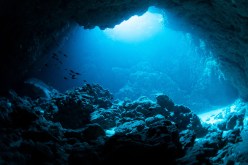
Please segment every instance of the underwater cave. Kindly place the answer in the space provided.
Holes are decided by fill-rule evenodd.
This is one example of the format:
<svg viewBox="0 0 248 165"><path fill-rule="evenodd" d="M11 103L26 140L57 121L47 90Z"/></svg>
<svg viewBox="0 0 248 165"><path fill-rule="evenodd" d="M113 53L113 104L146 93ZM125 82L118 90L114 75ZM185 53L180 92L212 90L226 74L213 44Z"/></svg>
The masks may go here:
<svg viewBox="0 0 248 165"><path fill-rule="evenodd" d="M26 0L22 2L4 0L0 3L2 24L1 29L0 101L0 164L120 164L149 162L153 163L182 164L248 164L247 153L247 103L248 93L247 50L248 32L246 28L248 21L247 2L243 0L239 1L201 1L162 0L128 1L109 0L77 1L58 0L49 2Z"/></svg>

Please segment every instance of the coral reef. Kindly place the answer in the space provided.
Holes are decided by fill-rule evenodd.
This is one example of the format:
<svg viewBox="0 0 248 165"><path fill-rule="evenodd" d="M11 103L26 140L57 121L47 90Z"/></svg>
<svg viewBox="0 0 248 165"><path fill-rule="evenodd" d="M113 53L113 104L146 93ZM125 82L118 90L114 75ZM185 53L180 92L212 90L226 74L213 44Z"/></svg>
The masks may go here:
<svg viewBox="0 0 248 165"><path fill-rule="evenodd" d="M145 97L141 97L136 101L126 100L122 101L118 100L113 100L112 94L107 90L96 84L86 84L83 86L70 90L65 93L58 93L50 98L40 97L35 99L25 96L20 97L13 91L11 91L8 98L0 97L0 164L76 164L80 163L89 164L124 164L132 162L137 163L142 161L165 162L173 164L214 163L223 163L223 160L231 162L234 161L241 161L242 156L234 158L230 156L235 145L242 142L242 138L241 133L245 126L244 122L246 107L242 106L238 108L239 112L227 115L222 117L223 121L213 125L206 122L202 123L199 117L188 108L181 105L177 105L167 96L163 94L157 96L157 102L154 102ZM221 116L218 114L216 118Z"/></svg>

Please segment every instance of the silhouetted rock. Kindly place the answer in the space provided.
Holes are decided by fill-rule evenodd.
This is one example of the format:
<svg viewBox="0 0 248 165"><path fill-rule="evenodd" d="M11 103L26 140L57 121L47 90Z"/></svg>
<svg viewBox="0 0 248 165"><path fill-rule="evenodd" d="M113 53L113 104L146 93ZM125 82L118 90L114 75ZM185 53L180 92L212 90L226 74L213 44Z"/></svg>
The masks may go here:
<svg viewBox="0 0 248 165"><path fill-rule="evenodd" d="M26 80L25 80L23 85L18 89L18 94L23 96L27 96L33 99L42 98L47 99L51 99L49 98L54 97L60 93L55 89L53 87L49 86L42 81L36 78L31 78Z"/></svg>
<svg viewBox="0 0 248 165"><path fill-rule="evenodd" d="M239 129L233 129L235 130L231 130L224 132L226 133L222 135L224 136L222 137L225 142L228 143L237 143L242 141L241 132L241 130Z"/></svg>
<svg viewBox="0 0 248 165"><path fill-rule="evenodd" d="M157 100L157 104L161 106L163 108L165 108L170 111L173 111L174 105L173 101L166 95L162 94L160 96L159 94L156 98Z"/></svg>
<svg viewBox="0 0 248 165"><path fill-rule="evenodd" d="M245 111L241 111L243 112L235 113L231 113L227 119L226 122L226 129L228 130L236 128L242 129L244 124L243 122L245 114Z"/></svg>
<svg viewBox="0 0 248 165"><path fill-rule="evenodd" d="M68 157L68 164L71 165L81 164L88 165L96 165L100 164L100 157L95 150L89 147L81 146L80 145L76 147L73 147L73 149L70 153Z"/></svg>
<svg viewBox="0 0 248 165"><path fill-rule="evenodd" d="M11 119L9 117L9 113L13 111L12 107L12 103L7 99L2 97L0 99L0 128L9 127L7 126L11 125Z"/></svg>
<svg viewBox="0 0 248 165"><path fill-rule="evenodd" d="M159 114L153 117L149 117L145 119L145 122L147 126L151 126L153 123L160 122L165 120L165 117L163 115Z"/></svg>
<svg viewBox="0 0 248 165"><path fill-rule="evenodd" d="M177 106L177 104L174 108L174 110L171 119L176 123L177 123L179 130L184 130L188 129L193 130L196 132L197 136L202 136L207 133L206 132L202 126L200 120L198 116L192 112L189 108L182 106Z"/></svg>
<svg viewBox="0 0 248 165"><path fill-rule="evenodd" d="M23 97L23 98L18 96L14 91L11 91L10 94L10 101L12 101L8 103L9 107L8 109L11 107L12 110L7 112L8 114L9 115L5 114L10 118L12 126L13 127L17 128L24 127L29 127L32 123L33 122L38 119L38 116L35 110L34 108L33 110L32 100L29 99L31 98Z"/></svg>
<svg viewBox="0 0 248 165"><path fill-rule="evenodd" d="M43 164L51 162L55 156L54 155L55 153L51 150L52 148L48 145L44 143L29 141L24 141L20 146L20 152L24 152L27 157L29 157L28 161L27 159L27 164L37 164L35 163Z"/></svg>
<svg viewBox="0 0 248 165"><path fill-rule="evenodd" d="M125 122L116 128L115 129L116 134L135 134L135 133L140 131L144 129L145 127L145 122L141 120L133 120L135 121Z"/></svg>
<svg viewBox="0 0 248 165"><path fill-rule="evenodd" d="M181 132L180 133L180 141L182 145L182 149L186 150L187 149L191 147L193 147L196 137L196 133L195 135L194 131L190 130L185 130Z"/></svg>
<svg viewBox="0 0 248 165"><path fill-rule="evenodd" d="M112 103L112 96L105 90L98 86L90 85L86 85L55 96L50 99L31 99L28 97L21 97L12 91L9 98L0 98L0 164L92 164L122 164L146 162L176 164L196 164L225 163L243 159L245 152L234 158L231 157L236 146L243 144L242 141L242 131L246 126L244 122L245 107L240 107L241 111L233 114L222 116L225 124L225 130L219 129L218 124L206 125L202 126L198 116L191 112L189 108L182 106L174 105L173 111L169 111L156 103L144 97L134 101L116 101ZM98 96L111 104L104 104L105 108L98 101Z"/></svg>
<svg viewBox="0 0 248 165"><path fill-rule="evenodd" d="M98 108L100 109L96 109L92 114L91 112L91 122L93 123L97 123L103 127L105 129L112 128L110 127L115 127L117 123L118 118L119 119L121 112L121 110L116 108L117 109L108 109Z"/></svg>
<svg viewBox="0 0 248 165"><path fill-rule="evenodd" d="M112 103L112 101L111 103L113 97L109 92L98 85L91 85L87 84L82 87L79 87L73 90L67 92L65 95L61 94L61 95L54 98L55 102L53 109L57 110L53 112L51 120L58 122L60 122L63 127L66 128L80 128L84 126L85 124L89 124L90 122L90 114L94 111L96 107L92 106L97 104L97 108L108 108L111 107ZM47 106L48 110L45 111L48 112L51 106Z"/></svg>
<svg viewBox="0 0 248 165"><path fill-rule="evenodd" d="M148 162L159 163L163 162L170 163L174 164L176 159L182 155L181 145L179 142L179 138L178 131L175 125L171 123L165 122L158 122L147 129L134 131L134 132L127 135L116 135L110 138L106 143L104 147L104 151L105 155L103 162L107 164L127 164L131 162L133 163Z"/></svg>
<svg viewBox="0 0 248 165"><path fill-rule="evenodd" d="M107 90L102 88L99 84L95 84L91 85L89 84L85 84L80 90L79 88L79 92L82 92L87 94L93 97L93 100L90 101L94 102L92 103L98 105L98 108L110 108L112 104L113 95Z"/></svg>
<svg viewBox="0 0 248 165"><path fill-rule="evenodd" d="M97 124L91 124L87 125L83 131L83 137L86 141L95 140L99 137L101 136L105 136L105 132L101 126Z"/></svg>

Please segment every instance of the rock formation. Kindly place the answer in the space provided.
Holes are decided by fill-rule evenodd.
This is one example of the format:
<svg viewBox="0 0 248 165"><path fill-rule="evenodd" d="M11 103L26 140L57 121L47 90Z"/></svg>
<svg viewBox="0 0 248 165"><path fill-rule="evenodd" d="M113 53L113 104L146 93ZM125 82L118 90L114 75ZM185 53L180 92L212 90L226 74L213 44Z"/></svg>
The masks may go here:
<svg viewBox="0 0 248 165"><path fill-rule="evenodd" d="M240 103L236 114L230 113L220 114L210 117L222 119L222 122L213 125L201 122L198 116L186 107L174 104L168 96L164 95L158 95L156 103L144 97L134 101L127 100L121 101L113 101L112 96L109 92L98 85L85 84L84 86L62 93L51 95L50 100L42 96L36 99L32 99L26 96L20 97L13 91L11 91L8 98L0 97L0 164L72 164L94 164L98 165L107 164L121 164L147 162L175 164L207 164L213 163L223 164L228 161L244 163L247 162L244 158L247 152L246 142L242 143L244 136L240 136L245 128L247 131L247 126L244 122L245 112L247 108L247 104ZM233 150L239 146L243 150ZM225 127L221 127L224 123Z"/></svg>

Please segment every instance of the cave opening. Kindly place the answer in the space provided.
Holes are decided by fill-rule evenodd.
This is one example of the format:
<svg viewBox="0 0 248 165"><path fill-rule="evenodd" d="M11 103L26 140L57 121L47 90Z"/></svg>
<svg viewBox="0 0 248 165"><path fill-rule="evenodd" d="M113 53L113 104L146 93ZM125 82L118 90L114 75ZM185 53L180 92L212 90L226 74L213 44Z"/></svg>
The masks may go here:
<svg viewBox="0 0 248 165"><path fill-rule="evenodd" d="M225 106L234 102L238 97L238 93L231 83L226 79L212 53L207 47L204 41L188 33L183 32L170 29L167 25L166 11L151 6L148 11L142 15L138 16L136 15L114 27L103 30L97 27L93 29L88 30L76 25L60 44L50 53L50 57L39 63L38 71L34 71L30 77L35 77L63 92L74 87L80 86L84 83L97 83L110 90L117 99L123 100L128 98L134 100L142 96L146 96L150 99L154 100L157 94L163 93L169 96L177 103L187 106L196 113L200 113Z"/></svg>
<svg viewBox="0 0 248 165"><path fill-rule="evenodd" d="M67 1L30 1L19 2L4 0L1 7L3 34L0 40L2 50L0 70L1 77L0 102L0 164L50 164L125 164L145 162L176 164L247 164L247 144L248 137L247 96L248 92L247 55L248 32L246 27L248 14L246 8L248 4L243 1L189 1L173 0L121 1L117 0ZM149 7L153 5L161 8Z"/></svg>

